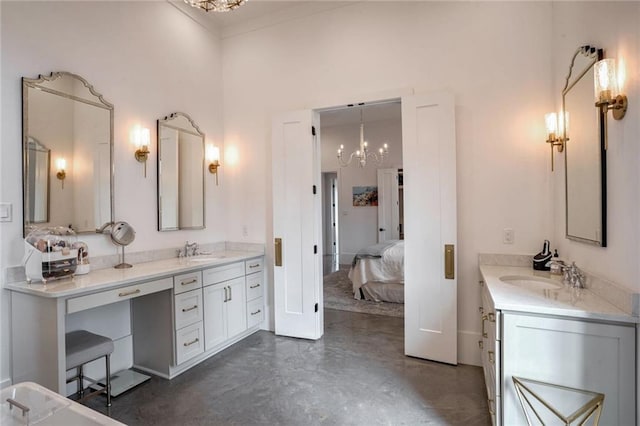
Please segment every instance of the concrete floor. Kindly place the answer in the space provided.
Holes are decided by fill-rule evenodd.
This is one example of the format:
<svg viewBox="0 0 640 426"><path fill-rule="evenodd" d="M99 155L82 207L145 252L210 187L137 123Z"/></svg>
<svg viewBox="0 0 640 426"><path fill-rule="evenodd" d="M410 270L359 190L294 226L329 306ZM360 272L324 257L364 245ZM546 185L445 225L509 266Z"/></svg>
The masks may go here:
<svg viewBox="0 0 640 426"><path fill-rule="evenodd" d="M170 381L154 377L148 382L114 399L110 413L113 418L130 425L211 425L224 424L247 425L259 424L306 425L320 424L339 425L413 425L417 424L484 425L490 424L481 368L461 365L456 367L403 356L403 319L325 309L325 335L318 342L280 337L268 332L260 331ZM90 407L106 414L103 396L88 401Z"/></svg>

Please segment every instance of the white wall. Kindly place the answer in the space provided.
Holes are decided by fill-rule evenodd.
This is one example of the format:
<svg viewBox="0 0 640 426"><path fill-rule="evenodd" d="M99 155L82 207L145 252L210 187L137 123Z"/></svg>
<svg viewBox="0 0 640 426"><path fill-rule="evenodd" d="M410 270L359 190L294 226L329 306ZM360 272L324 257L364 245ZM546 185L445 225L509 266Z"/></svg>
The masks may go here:
<svg viewBox="0 0 640 426"><path fill-rule="evenodd" d="M370 164L361 169L355 162L344 168L339 167L336 152L340 145L344 145L346 158L354 151L359 148L360 124L356 123L343 125L321 127L322 171L338 171L339 183L338 194L339 216L338 220L339 232L340 263L349 264L357 251L364 247L377 243L378 231L378 210L377 206L353 207L352 187L357 186L377 186L377 167ZM389 154L381 168L402 168L402 141L401 120L390 119L371 122L365 124L365 138L369 143L371 150L376 150L386 142L389 147Z"/></svg>
<svg viewBox="0 0 640 426"><path fill-rule="evenodd" d="M227 186L230 211L228 227L230 240L241 239L243 226L248 226L251 237L267 243L268 256L272 258L271 119L279 111L324 107L380 98L388 99L414 89L417 93L448 88L455 94L458 174L459 325L461 332L461 361L479 363L477 345L479 296L477 258L478 252L534 253L541 248L542 240L552 235L549 161L542 119L553 101L551 73L551 5L547 3L467 3L399 2L392 7L380 2L362 2L243 33L223 39L225 142L233 145L242 159L232 182ZM507 227L515 229L515 245L502 245L502 230Z"/></svg>
<svg viewBox="0 0 640 426"><path fill-rule="evenodd" d="M21 78L63 70L84 76L115 108L115 218L130 222L136 230L136 240L128 250L135 251L180 246L187 239L203 243L226 240L225 205L221 200L226 179L223 167L218 188L207 173L206 192L207 205L206 230L157 233L156 198L156 120L176 111L188 113L206 134L209 141L222 146L222 98L220 42L218 36L198 25L168 2L0 2L1 24L1 79L2 101L0 201L13 203L13 222L0 224L1 268L19 265L22 257L21 118ZM152 133L152 151L148 164L148 178L143 178L143 167L134 158L134 147L129 141L129 130L137 124L150 128ZM9 378L9 332L8 298L6 292L1 291L0 380ZM104 236L89 235L81 237L89 244L91 256L117 253L117 249Z"/></svg>
<svg viewBox="0 0 640 426"><path fill-rule="evenodd" d="M565 220L564 153L558 156L557 169L553 175L554 195L555 240L561 256L574 261L579 267L636 291L640 291L640 197L640 104L640 2L601 3L583 2L558 2L553 5L552 26L553 38L553 68L554 94L552 107L560 111L562 98L561 93L573 54L580 45L589 44L605 49L605 57L622 58L626 64L626 77L625 90L629 100L629 108L623 121L615 121L609 112L608 128L607 175L607 248L601 248L568 240L565 236Z"/></svg>

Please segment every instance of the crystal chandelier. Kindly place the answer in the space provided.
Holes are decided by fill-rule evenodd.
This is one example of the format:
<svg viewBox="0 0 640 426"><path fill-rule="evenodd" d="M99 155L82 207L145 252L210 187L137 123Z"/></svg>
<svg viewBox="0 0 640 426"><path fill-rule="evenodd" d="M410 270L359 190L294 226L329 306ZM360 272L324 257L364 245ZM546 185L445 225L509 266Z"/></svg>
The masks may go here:
<svg viewBox="0 0 640 426"><path fill-rule="evenodd" d="M236 9L241 5L247 1L245 0L184 0L185 2L193 7L201 8L208 12L210 11L219 12L225 12Z"/></svg>
<svg viewBox="0 0 640 426"><path fill-rule="evenodd" d="M341 167L346 167L350 165L353 160L357 159L359 167L366 167L368 160L372 160L375 165L380 165L383 163L385 155L388 154L388 145L386 142L377 152L370 152L368 146L368 142L364 140L364 135L363 108L361 109L360 138L359 149L350 154L346 161L344 157L344 145L341 145L337 152L338 161Z"/></svg>

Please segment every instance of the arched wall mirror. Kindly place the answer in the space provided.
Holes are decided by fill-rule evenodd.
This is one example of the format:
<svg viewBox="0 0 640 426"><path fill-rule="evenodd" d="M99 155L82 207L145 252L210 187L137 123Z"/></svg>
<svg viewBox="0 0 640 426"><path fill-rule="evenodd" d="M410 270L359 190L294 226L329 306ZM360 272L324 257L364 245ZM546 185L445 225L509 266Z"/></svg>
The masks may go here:
<svg viewBox="0 0 640 426"><path fill-rule="evenodd" d="M55 72L48 76L40 76L36 79L22 78L23 120L23 220L25 236L34 226L58 226L71 227L76 233L93 233L105 223L113 220L113 106L82 77L66 72Z"/></svg>
<svg viewBox="0 0 640 426"><path fill-rule="evenodd" d="M606 160L604 119L602 110L594 106L594 64L603 57L603 51L592 46L581 46L575 53L572 59L563 91L563 112L569 123L565 127L566 152L565 159L566 207L566 235L568 239L606 247Z"/></svg>
<svg viewBox="0 0 640 426"><path fill-rule="evenodd" d="M177 112L158 120L158 168L158 231L166 231L184 229L202 229L206 226L204 220L205 214L204 192L205 136L199 128L187 114Z"/></svg>

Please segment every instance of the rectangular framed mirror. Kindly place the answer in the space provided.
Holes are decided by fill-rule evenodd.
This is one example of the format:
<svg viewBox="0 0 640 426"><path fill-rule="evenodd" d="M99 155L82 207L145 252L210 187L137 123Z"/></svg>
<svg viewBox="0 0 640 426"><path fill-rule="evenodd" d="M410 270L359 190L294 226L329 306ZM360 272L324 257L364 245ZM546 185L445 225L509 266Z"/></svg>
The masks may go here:
<svg viewBox="0 0 640 426"><path fill-rule="evenodd" d="M188 229L205 229L204 175L205 153L205 136L189 116L183 113L177 112L158 121L158 231L166 231Z"/></svg>
<svg viewBox="0 0 640 426"><path fill-rule="evenodd" d="M23 214L24 236L38 226L60 226L72 228L76 233L93 233L104 224L113 220L113 105L108 102L83 77L65 72L55 72L48 76L40 76L36 79L22 78L23 122Z"/></svg>
<svg viewBox="0 0 640 426"><path fill-rule="evenodd" d="M572 240L606 247L606 160L604 118L601 109L594 106L594 64L603 57L603 51L592 46L581 46L573 56L563 92L563 112L569 123L564 126L566 143L565 164L566 206L566 237Z"/></svg>

